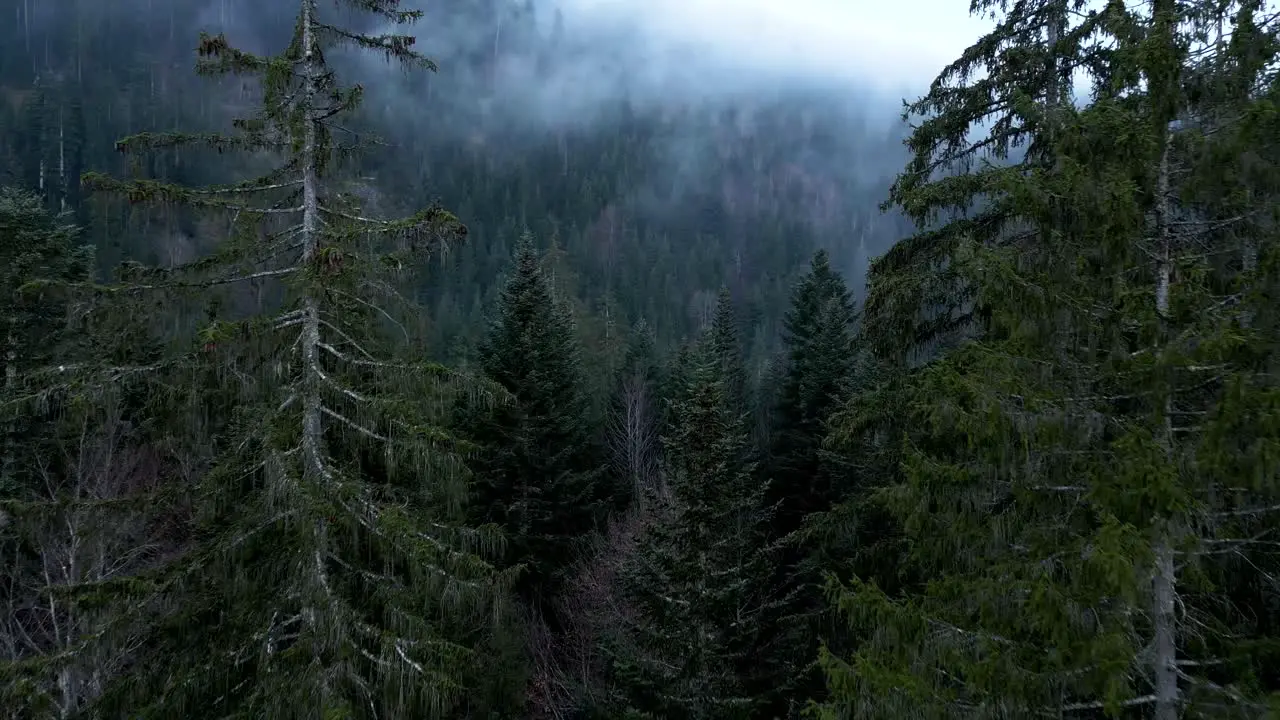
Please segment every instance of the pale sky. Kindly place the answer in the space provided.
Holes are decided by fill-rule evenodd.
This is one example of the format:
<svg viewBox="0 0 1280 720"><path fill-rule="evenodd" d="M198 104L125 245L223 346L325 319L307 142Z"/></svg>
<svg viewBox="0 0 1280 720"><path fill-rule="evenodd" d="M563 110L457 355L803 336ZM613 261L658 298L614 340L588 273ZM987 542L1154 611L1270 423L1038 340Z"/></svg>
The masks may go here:
<svg viewBox="0 0 1280 720"><path fill-rule="evenodd" d="M889 92L922 90L940 69L992 26L990 21L968 16L969 0L559 0L567 24L618 23L637 29L650 40L699 49L756 72L760 70L840 80L849 79Z"/></svg>

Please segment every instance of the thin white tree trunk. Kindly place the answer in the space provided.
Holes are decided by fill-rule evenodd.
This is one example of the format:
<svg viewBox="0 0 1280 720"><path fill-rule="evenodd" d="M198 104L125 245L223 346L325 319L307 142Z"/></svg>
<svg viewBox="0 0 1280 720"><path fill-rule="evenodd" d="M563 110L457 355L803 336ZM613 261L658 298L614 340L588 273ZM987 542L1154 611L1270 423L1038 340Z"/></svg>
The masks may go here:
<svg viewBox="0 0 1280 720"><path fill-rule="evenodd" d="M1158 170L1155 209L1155 217L1158 243L1157 266L1156 309L1160 324L1167 324L1169 317L1170 288L1172 273L1172 230L1170 222L1169 194L1170 190L1169 171L1169 157L1173 134L1167 129L1163 149Z"/></svg>
<svg viewBox="0 0 1280 720"><path fill-rule="evenodd" d="M302 44L304 56L303 68L304 138L300 162L303 189L302 246L301 261L304 267L314 262L319 248L320 220L319 216L317 138L314 116L315 99L317 94L313 6L313 0L302 0ZM319 383L320 319L318 302L308 289L303 300L304 321L302 330L301 347L304 362L303 401L303 427L302 446L308 472L323 476L322 435L322 409Z"/></svg>
<svg viewBox="0 0 1280 720"><path fill-rule="evenodd" d="M1154 661L1155 691L1155 720L1176 720L1179 716L1179 693L1177 671L1177 659L1175 615L1176 581L1173 550L1165 538L1157 545L1153 583Z"/></svg>
<svg viewBox="0 0 1280 720"><path fill-rule="evenodd" d="M59 112L59 200L60 211L66 211L66 189L68 185L66 175L65 132L65 117L63 108L60 103Z"/></svg>
<svg viewBox="0 0 1280 720"><path fill-rule="evenodd" d="M1156 529L1160 535L1155 544L1155 557L1152 586L1152 616L1154 636L1153 671L1155 686L1155 720L1177 720L1179 713L1175 606L1176 594L1176 575L1170 538L1170 529L1167 525ZM1166 329L1169 319L1170 290L1172 271L1172 232L1169 199L1170 186L1169 157L1173 134L1166 128L1163 148L1158 169L1155 210L1158 247L1157 264L1156 310L1161 327ZM1171 393L1165 397L1161 440L1167 456L1172 456Z"/></svg>
<svg viewBox="0 0 1280 720"><path fill-rule="evenodd" d="M9 330L6 340L5 388L8 401L12 402L16 386L18 352L17 329L18 319L12 315L9 319ZM5 433L3 457L0 461L0 487L11 488L14 478L16 447L16 425L12 414L10 414ZM0 518L5 517L0 510Z"/></svg>
<svg viewBox="0 0 1280 720"><path fill-rule="evenodd" d="M303 108L304 137L300 161L303 191L303 214L300 233L302 246L301 263L304 268L315 263L319 248L320 220L316 107L318 66L316 62L314 0L302 0L301 11L303 63ZM304 477L315 483L325 483L328 473L323 445L320 351L321 338L319 305L312 286L305 286L302 304L303 318L300 341L303 362L300 392L303 409L301 448L304 466ZM327 596L330 590L324 565L324 555L327 542L327 528L322 518L317 518L313 529L315 544L312 558L316 583ZM316 609L308 605L301 613L306 622L314 627L317 621Z"/></svg>
<svg viewBox="0 0 1280 720"><path fill-rule="evenodd" d="M1066 15L1067 9L1065 0L1058 0L1053 4L1048 21L1047 34L1047 48L1051 58L1048 70L1049 74L1046 104L1051 110L1057 108L1066 98L1066 89L1062 80L1060 67L1061 59L1056 50L1056 46L1061 40L1065 31L1067 20Z"/></svg>

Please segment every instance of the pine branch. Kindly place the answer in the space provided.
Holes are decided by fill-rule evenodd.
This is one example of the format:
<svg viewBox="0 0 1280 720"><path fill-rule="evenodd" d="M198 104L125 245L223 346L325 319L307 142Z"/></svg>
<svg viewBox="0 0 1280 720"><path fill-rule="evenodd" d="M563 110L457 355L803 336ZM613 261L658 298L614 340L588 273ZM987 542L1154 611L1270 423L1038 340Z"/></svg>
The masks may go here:
<svg viewBox="0 0 1280 720"><path fill-rule="evenodd" d="M330 40L364 49L383 53L388 61L392 60L431 71L438 69L433 61L412 49L417 39L411 35L388 34L375 36L357 33L323 23L317 23L316 27Z"/></svg>

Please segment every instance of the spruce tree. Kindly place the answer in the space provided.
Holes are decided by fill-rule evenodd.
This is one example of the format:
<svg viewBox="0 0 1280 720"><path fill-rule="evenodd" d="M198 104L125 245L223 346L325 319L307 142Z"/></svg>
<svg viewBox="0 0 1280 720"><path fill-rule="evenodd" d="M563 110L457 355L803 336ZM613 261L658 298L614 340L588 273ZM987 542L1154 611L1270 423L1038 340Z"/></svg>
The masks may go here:
<svg viewBox="0 0 1280 720"><path fill-rule="evenodd" d="M664 411L660 435L665 436L670 434L674 426L674 418L669 411L670 406L683 398L693 361L693 353L696 343L685 340L680 344L668 359L662 376L661 391L662 403Z"/></svg>
<svg viewBox="0 0 1280 720"><path fill-rule="evenodd" d="M751 389L748 383L743 351L741 328L732 295L727 287L722 287L717 294L716 304L709 328L706 342L709 344L709 351L721 362L727 396L732 407L738 412L746 412L751 406Z"/></svg>
<svg viewBox="0 0 1280 720"><path fill-rule="evenodd" d="M84 281L92 261L89 249L75 244L76 228L63 224L45 208L40 196L8 187L0 188L0 315L4 317L4 377L0 395L0 418L3 444L0 448L0 552L5 583L0 583L0 601L7 617L0 625L0 701L17 717L35 717L56 712L65 716L77 711L88 693L79 681L92 669L84 657L58 661L78 640L66 635L88 630L85 614L72 609L57 592L63 582L86 569L81 565L91 553L111 547L101 542L103 526L116 519L110 509L92 508L94 498L64 492L64 431L78 424L69 394L49 387L40 376L52 364L70 365L84 359L88 339L69 322L68 304L60 285ZM70 537L57 537L64 528Z"/></svg>
<svg viewBox="0 0 1280 720"><path fill-rule="evenodd" d="M902 383L905 413L900 476L885 483L878 497L897 518L908 541L904 558L921 580L891 593L862 577L834 593L839 610L859 629L862 644L848 657L823 654L833 698L820 708L823 717L897 717L908 711L934 717L1031 716L1258 717L1274 711L1274 685L1261 668L1274 641L1274 623L1254 587L1270 583L1268 562L1246 551L1276 501L1275 469L1256 452L1277 440L1267 406L1274 341L1253 331L1255 287L1271 285L1270 270L1248 266L1246 248L1272 229L1218 225L1233 205L1173 169L1232 174L1250 167L1237 153L1184 155L1231 137L1183 130L1188 107L1183 76L1191 55L1187 6L1155 1L1144 11L1112 5L1104 17L1115 50L1096 71L1104 82L1091 107L1059 111L1058 122L1039 147L1045 164L1002 187L1024 223L1022 245L998 247L962 238L948 261L986 314L978 339L931 363ZM1248 99L1237 98L1247 117L1271 116L1270 79L1254 64ZM1243 56L1274 47L1274 37L1258 42L1248 5L1240 9ZM900 280L899 268L872 279L884 288ZM1273 187L1273 173L1252 174L1249 185ZM1248 119L1235 127L1250 135L1259 128ZM1256 137L1256 148L1265 155L1273 142Z"/></svg>
<svg viewBox="0 0 1280 720"><path fill-rule="evenodd" d="M767 557L763 549L768 518L764 505L764 487L755 479L747 416L736 404L717 333L710 329L689 356L681 393L670 403L671 431L664 439L666 475L670 490L668 503L658 511L659 520L648 526L623 571L623 597L635 613L622 629L626 640L616 649L611 667L620 693L616 716L711 718L750 718L761 706L761 692L749 682L758 658L756 641L762 614L768 608Z"/></svg>
<svg viewBox="0 0 1280 720"><path fill-rule="evenodd" d="M905 107L903 120L920 119L905 142L911 159L895 180L883 209L897 208L917 229L872 263L862 321L877 344L875 350L899 362L916 363L980 330L985 310L972 298L972 290L948 260L966 238L984 245L1014 245L1031 240L1020 208L1006 188L1027 173L1050 164L1046 144L1072 102L1069 79L1074 68L1087 68L1101 77L1100 61L1110 55L1098 30L1105 16L1081 0L1033 0L1008 5L998 0L974 0L971 13L994 15L997 25L940 72L928 93Z"/></svg>
<svg viewBox="0 0 1280 720"><path fill-rule="evenodd" d="M38 195L3 188L0 192L0 247L6 259L2 301L8 321L5 382L0 397L5 433L3 486L0 490L0 542L6 579L0 594L6 617L0 627L0 701L17 717L68 717L84 709L130 660L128 644L85 642L85 638L119 618L119 613L83 591L99 584L121 582L154 565L156 555L172 551L177 541L169 531L174 504L162 477L175 469L163 441L172 440L167 424L174 416L152 399L158 386L147 378L157 358L153 332L136 318L158 316L135 297L108 292L90 283L91 248L75 245L78 229L64 223L66 215L53 216ZM184 462L198 463L197 453L179 453Z"/></svg>
<svg viewBox="0 0 1280 720"><path fill-rule="evenodd" d="M777 596L785 599L768 623L770 640L768 658L761 661L762 675L776 690L777 713L796 696L807 697L821 686L810 662L816 650L817 619L823 611L821 546L800 531L819 513L827 512L844 497L846 476L825 460L821 449L829 416L846 401L853 378L855 352L853 341L854 308L843 278L831 268L826 251L818 251L795 289L792 304L785 317L786 362L781 369L778 401L772 410L768 475L770 482L769 500L774 509L771 536L781 547L772 582Z"/></svg>
<svg viewBox="0 0 1280 720"><path fill-rule="evenodd" d="M809 271L798 283L785 322L786 363L779 400L773 414L770 467L773 500L780 503L775 522L775 534L780 537L799 529L805 518L815 512L827 510L840 496L839 488L832 486L833 479L819 460L819 448L826 434L825 422L829 415L846 400L853 377L855 354L853 339L854 310L850 294L841 276L831 268L826 251L818 251L812 259Z"/></svg>
<svg viewBox="0 0 1280 720"><path fill-rule="evenodd" d="M490 409L469 407L463 422L470 440L478 447L471 462L477 480L473 504L478 518L502 525L508 536L506 563L525 567L519 586L526 599L544 607L559 585L581 539L599 521L610 493L590 423L589 402L583 390L580 348L570 310L556 294L540 263L530 235L524 234L515 249L511 273L501 291L497 312L480 352L480 365L486 377L509 394L509 400Z"/></svg>
<svg viewBox="0 0 1280 720"><path fill-rule="evenodd" d="M1205 243L1215 248L1220 264L1201 258L1196 265L1226 270L1228 283L1214 284L1216 291L1199 297L1200 303L1214 310L1204 318L1209 337L1231 338L1231 364L1223 369L1212 423L1203 428L1197 457L1209 483L1198 495L1205 507L1199 519L1213 535L1196 539L1204 554L1196 565L1204 577L1179 567L1180 597L1194 593L1198 602L1213 602L1195 618L1213 622L1215 641L1197 650L1218 658L1232 658L1237 675L1251 674L1274 693L1277 687L1263 668L1275 666L1280 648L1280 613L1274 612L1276 556L1251 538L1269 534L1275 522L1274 486L1267 487L1264 455L1274 436L1268 397L1274 396L1277 327L1273 301L1277 277L1272 252L1280 177L1276 123L1280 86L1264 68L1275 59L1280 38L1259 18L1253 5L1196 3L1188 12L1213 41L1212 51L1196 56L1184 70L1187 105L1171 162L1173 170L1189 167L1178 202L1196 210L1178 219L1195 223L1178 226L1178 254L1195 258ZM1181 399L1179 436L1186 437L1203 408L1203 371L1189 386L1198 408ZM1185 286L1186 259L1173 268L1172 287ZM1192 690L1218 689L1224 677L1209 686L1201 675ZM1220 314L1222 305L1235 306L1226 317Z"/></svg>
<svg viewBox="0 0 1280 720"><path fill-rule="evenodd" d="M169 361L178 368L216 356L223 383L239 392L239 404L218 438L216 460L193 491L197 543L158 572L98 592L124 592L128 610L96 636L128 641L136 648L130 672L112 683L93 710L98 716L171 717L445 717L477 686L495 577L482 555L494 545L492 533L467 527L460 516L466 486L453 439L440 428L456 378L447 370L418 361L379 330L399 324L397 283L421 256L460 236L461 225L437 206L404 220L384 221L363 215L350 194L342 192L341 161L355 150L334 120L360 104L361 86L341 86L327 55L337 46L377 52L412 66L432 67L404 34L368 35L331 23L316 0L297 0L296 23L289 45L276 56L259 56L234 48L224 36L200 36L198 72L253 77L260 83L263 103L255 116L235 121L233 134L146 133L121 140L118 149L130 153L190 146L255 153L278 164L258 178L227 186L188 188L148 179L86 178L97 190L121 193L134 202L181 204L226 222L231 236L211 256L173 270L144 272L121 291L190 293L202 299L249 282L275 282L281 301L269 315L212 317L199 332L196 352ZM351 0L340 4L394 27L414 22L422 13L402 10L398 0Z"/></svg>
<svg viewBox="0 0 1280 720"><path fill-rule="evenodd" d="M18 404L27 375L34 369L47 367L56 358L70 362L69 346L75 337L65 329L67 310L64 294L46 291L45 285L83 281L87 278L92 262L89 248L75 245L76 228L62 223L49 212L38 197L16 189L0 187L0 251L4 269L0 279L0 315L5 319L4 372L5 414L4 447L0 461L0 493L15 491L21 481L17 476L21 469L30 469L39 452L35 445L22 439L18 424L23 414ZM36 453L19 459L19 452Z"/></svg>
<svg viewBox="0 0 1280 720"><path fill-rule="evenodd" d="M887 514L906 541L883 545L888 563L856 564L865 574L854 583L858 591L836 590L836 609L852 621L848 652L830 644L821 655L831 697L818 708L825 717L980 716L987 712L1052 712L1064 703L1037 705L1056 689L1070 693L1098 679L1066 667L1056 653L1042 663L1044 646L1061 646L1070 628L1022 611L1021 597L1042 578L1025 550L1045 540L1031 533L1011 544L1003 539L1016 530L1046 533L1079 520L1051 500L1015 519L1002 512L1015 488L1006 481L1010 420L997 424L999 403L986 397L1011 376L1009 368L996 369L962 341L1000 329L1011 308L997 283L974 273L973 256L994 248L1003 253L1031 252L1052 231L1036 201L1044 191L1043 174L1055 168L1059 128L1070 120L1070 98L1064 70L1103 57L1096 32L1104 17L1073 2L1039 1L999 7L996 27L943 70L927 95L907 107L905 115L924 116L906 143L913 157L890 191L889 201L921 228L871 265L863 331L881 380L871 403L862 397L843 414L836 435L853 454L845 466L859 470L843 503L819 522L823 530L851 535L836 544L865 539L864 520ZM1114 614L1100 617L1092 630L1101 640L1081 651L1084 656L1125 635ZM965 618L998 616L1016 625L975 628L948 615ZM958 344L962 349L918 372L909 369ZM880 513L855 494L869 492L888 513ZM997 2L977 2L973 12L995 11ZM1011 150L1030 146L1020 161L1009 163ZM1071 691L1053 684L1064 677L1075 677ZM1033 392L1012 382L998 387L1018 393ZM1019 644L1005 651L1003 638L1016 638ZM1078 636L1071 636L1069 648L1080 648ZM1057 633L1048 642L1035 633Z"/></svg>

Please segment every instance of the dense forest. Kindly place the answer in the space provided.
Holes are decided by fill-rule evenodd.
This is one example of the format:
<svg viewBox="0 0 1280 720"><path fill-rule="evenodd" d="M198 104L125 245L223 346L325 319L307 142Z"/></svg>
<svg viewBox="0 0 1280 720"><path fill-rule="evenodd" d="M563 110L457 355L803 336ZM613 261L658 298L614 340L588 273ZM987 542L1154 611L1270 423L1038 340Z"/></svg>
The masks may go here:
<svg viewBox="0 0 1280 720"><path fill-rule="evenodd" d="M0 30L0 309L5 321L0 468L0 712L15 719L72 718L931 718L1280 718L1280 286L1280 90L1280 12L1261 0L972 0L994 22L894 121L866 91L809 80L736 79L688 57L689 84L650 71L636 38L576 33L550 0L419 3L406 0L130 0L119 2L4 0Z"/></svg>

